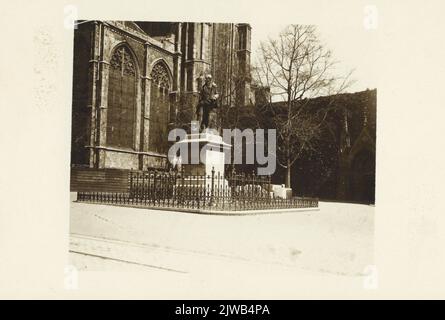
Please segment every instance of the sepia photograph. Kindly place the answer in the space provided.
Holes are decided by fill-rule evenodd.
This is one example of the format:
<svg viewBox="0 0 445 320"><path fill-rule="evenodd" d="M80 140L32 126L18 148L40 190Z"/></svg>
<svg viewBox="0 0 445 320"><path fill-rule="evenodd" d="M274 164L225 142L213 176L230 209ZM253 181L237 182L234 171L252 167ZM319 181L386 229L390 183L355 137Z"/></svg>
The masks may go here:
<svg viewBox="0 0 445 320"><path fill-rule="evenodd" d="M277 34L264 37L254 37L255 25L246 23L104 21L76 21L74 32L70 193L70 262L79 270L120 270L157 271L199 274L217 261L221 268L226 264L273 265L275 272L304 270L350 277L369 276L373 262L375 183L376 115L377 88L360 88L371 81L364 79L357 85L353 69L348 70L328 46L316 25L291 24L274 26Z"/></svg>
<svg viewBox="0 0 445 320"><path fill-rule="evenodd" d="M0 24L4 34L0 60L0 274L0 300L148 300L144 314L151 319L157 310L163 319L252 317L281 319L301 313L296 300L343 300L444 299L445 285L444 146L443 138L445 53L443 9L441 1L324 1L278 0L273 2L249 0L126 1L106 0L38 1L21 0L2 3Z"/></svg>

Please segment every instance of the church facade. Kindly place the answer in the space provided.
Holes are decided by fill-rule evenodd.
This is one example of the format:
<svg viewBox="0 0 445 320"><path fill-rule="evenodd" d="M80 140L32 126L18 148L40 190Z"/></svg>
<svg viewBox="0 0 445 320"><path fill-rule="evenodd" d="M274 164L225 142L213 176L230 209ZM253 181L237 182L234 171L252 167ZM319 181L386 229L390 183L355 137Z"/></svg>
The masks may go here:
<svg viewBox="0 0 445 320"><path fill-rule="evenodd" d="M204 76L210 73L218 87L222 106L245 105L249 103L250 94L250 53L251 27L247 24L159 22L100 21L81 22L74 33L72 131L71 162L73 167L104 169L123 169L144 170L152 168L165 168L167 163L168 137L169 129L176 127L179 119L184 122L192 120Z"/></svg>

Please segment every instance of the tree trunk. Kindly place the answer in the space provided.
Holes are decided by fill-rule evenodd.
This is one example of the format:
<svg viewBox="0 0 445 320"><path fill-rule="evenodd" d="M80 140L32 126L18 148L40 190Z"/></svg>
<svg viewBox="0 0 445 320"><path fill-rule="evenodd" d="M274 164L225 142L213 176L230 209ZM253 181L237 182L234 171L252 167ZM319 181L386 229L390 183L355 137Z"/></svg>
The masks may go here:
<svg viewBox="0 0 445 320"><path fill-rule="evenodd" d="M290 142L290 138L291 122L290 124L291 112L292 103L291 96L292 92L290 82L288 82L287 99L287 130L288 130L286 138L286 143L287 163L286 172L285 187L287 188L291 188L291 162L290 157L291 159L290 148L291 144ZM289 75L289 79L291 79L291 75ZM290 69L291 71L291 66Z"/></svg>
<svg viewBox="0 0 445 320"><path fill-rule="evenodd" d="M291 188L291 166L290 161L288 158L286 172L285 187L287 188Z"/></svg>

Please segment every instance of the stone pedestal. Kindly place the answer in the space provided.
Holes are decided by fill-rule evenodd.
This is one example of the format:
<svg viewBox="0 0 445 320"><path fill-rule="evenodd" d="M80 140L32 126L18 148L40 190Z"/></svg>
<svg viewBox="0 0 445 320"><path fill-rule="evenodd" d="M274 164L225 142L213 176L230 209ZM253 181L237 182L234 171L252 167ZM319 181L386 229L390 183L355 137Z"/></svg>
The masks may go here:
<svg viewBox="0 0 445 320"><path fill-rule="evenodd" d="M229 144L224 143L221 136L207 132L203 133L188 134L186 138L178 142L181 148L189 151L187 153L181 152L181 171L183 175L177 182L176 190L186 199L190 198L195 200L196 194L209 200L208 205L215 205L215 197L223 196L223 190L225 196L230 196L230 191L228 187L228 182L225 178L224 166L225 164L225 155L224 150L231 147Z"/></svg>
<svg viewBox="0 0 445 320"><path fill-rule="evenodd" d="M186 144L188 152L187 159L181 157L182 170L186 176L196 175L205 176L212 176L212 170L214 170L214 177L224 177L224 170L225 158L224 149L230 148L231 145L224 143L221 136L211 133L206 132L187 135L186 138L178 142L180 144ZM181 156L184 157L183 153Z"/></svg>

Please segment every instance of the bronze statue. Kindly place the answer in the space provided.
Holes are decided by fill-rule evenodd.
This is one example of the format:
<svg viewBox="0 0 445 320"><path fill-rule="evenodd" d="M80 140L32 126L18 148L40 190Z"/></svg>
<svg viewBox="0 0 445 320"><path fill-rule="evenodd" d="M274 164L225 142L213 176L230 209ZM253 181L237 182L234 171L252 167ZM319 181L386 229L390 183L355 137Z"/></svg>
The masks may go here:
<svg viewBox="0 0 445 320"><path fill-rule="evenodd" d="M205 82L201 89L198 103L196 112L199 123L200 129L202 131L208 128L216 128L216 110L214 110L218 108L218 102L217 100L219 96L216 89L216 84L212 81L212 77L209 73L205 78Z"/></svg>

